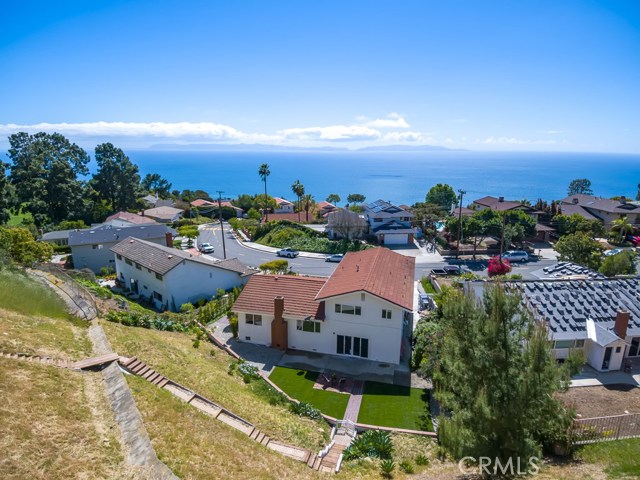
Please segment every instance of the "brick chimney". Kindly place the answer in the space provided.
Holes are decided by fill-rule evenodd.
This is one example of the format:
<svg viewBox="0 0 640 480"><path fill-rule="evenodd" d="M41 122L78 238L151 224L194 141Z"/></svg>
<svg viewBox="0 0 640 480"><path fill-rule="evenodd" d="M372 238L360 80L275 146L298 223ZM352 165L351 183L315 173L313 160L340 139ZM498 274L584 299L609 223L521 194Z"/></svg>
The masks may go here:
<svg viewBox="0 0 640 480"><path fill-rule="evenodd" d="M621 339L625 339L630 318L630 312L625 310L620 309L617 311L615 323L614 331Z"/></svg>
<svg viewBox="0 0 640 480"><path fill-rule="evenodd" d="M284 307L284 297L280 296L276 296L274 299L274 318L271 324L271 347L285 350L288 348L288 337L287 322L283 319Z"/></svg>
<svg viewBox="0 0 640 480"><path fill-rule="evenodd" d="M165 238L166 246L170 248L173 248L173 240L172 233L170 232L166 232L165 234Z"/></svg>
<svg viewBox="0 0 640 480"><path fill-rule="evenodd" d="M498 198L498 202L501 203L505 202L504 201L504 197L502 196L501 196Z"/></svg>

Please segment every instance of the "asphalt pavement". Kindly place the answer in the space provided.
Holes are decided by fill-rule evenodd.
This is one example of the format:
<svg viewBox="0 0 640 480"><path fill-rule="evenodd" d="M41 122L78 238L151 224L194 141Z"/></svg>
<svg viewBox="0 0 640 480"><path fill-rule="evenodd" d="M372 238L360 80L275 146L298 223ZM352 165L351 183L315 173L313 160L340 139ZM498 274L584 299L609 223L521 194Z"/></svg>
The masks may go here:
<svg viewBox="0 0 640 480"><path fill-rule="evenodd" d="M237 258L246 265L256 267L264 263L280 258L273 253L253 248L239 241L232 233L229 225L224 223L224 235L226 251L226 258ZM434 268L441 268L445 265L460 265L480 276L488 276L486 261L459 260L423 255L417 252L412 252L416 258L415 280L419 280L422 276L426 276ZM339 264L326 262L321 258L311 258L299 256L293 259L288 259L290 268L296 273L315 276L330 276ZM215 253L208 255L219 259L224 259L220 224L201 226L198 243L208 242L215 247ZM526 279L537 279L530 272L555 264L557 260L549 258L537 259L533 258L525 263L512 264L513 268L512 273L522 275Z"/></svg>

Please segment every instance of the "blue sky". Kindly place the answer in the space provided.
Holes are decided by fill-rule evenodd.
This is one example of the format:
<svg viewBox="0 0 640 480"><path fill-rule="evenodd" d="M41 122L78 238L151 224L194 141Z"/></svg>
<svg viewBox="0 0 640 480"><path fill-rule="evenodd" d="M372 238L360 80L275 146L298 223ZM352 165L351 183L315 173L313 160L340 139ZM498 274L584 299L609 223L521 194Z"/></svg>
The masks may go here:
<svg viewBox="0 0 640 480"><path fill-rule="evenodd" d="M357 147L389 144L432 145L479 150L542 150L640 153L640 1L553 0L287 1L66 1L5 2L0 20L0 148L6 147L6 136L16 131L57 130L84 146L107 140L128 149L162 143L263 143L287 145Z"/></svg>

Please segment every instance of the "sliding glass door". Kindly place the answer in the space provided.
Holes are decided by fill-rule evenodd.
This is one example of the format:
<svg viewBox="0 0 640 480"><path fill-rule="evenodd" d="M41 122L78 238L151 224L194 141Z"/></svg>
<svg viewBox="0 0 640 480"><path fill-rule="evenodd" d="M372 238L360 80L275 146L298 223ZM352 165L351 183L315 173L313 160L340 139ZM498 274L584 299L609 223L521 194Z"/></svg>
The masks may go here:
<svg viewBox="0 0 640 480"><path fill-rule="evenodd" d="M337 346L336 350L337 354L350 355L364 358L368 358L368 339L359 337L346 336L342 335L337 335Z"/></svg>

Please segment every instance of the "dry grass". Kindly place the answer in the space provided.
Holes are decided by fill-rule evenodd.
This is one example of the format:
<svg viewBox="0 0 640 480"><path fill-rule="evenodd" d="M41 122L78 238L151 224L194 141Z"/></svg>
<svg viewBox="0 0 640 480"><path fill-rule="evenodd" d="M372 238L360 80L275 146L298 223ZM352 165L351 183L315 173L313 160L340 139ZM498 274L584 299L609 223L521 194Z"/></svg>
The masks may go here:
<svg viewBox="0 0 640 480"><path fill-rule="evenodd" d="M234 429L202 413L178 399L165 390L160 389L139 377L126 376L144 421L145 425L159 458L164 462L182 479L280 479L325 478L308 468L305 464L285 457L260 445Z"/></svg>
<svg viewBox="0 0 640 480"><path fill-rule="evenodd" d="M77 360L91 355L91 346L86 334L86 322L64 318L53 318L31 315L25 315L12 311L0 309L0 350L10 352L20 352L32 354L49 355L55 357L67 358Z"/></svg>
<svg viewBox="0 0 640 480"><path fill-rule="evenodd" d="M114 350L122 355L137 357L167 377L186 386L248 420L272 438L294 445L315 450L323 446L328 435L329 429L326 423L313 421L290 413L285 406L271 406L266 399L257 395L237 376L231 376L226 372L233 359L204 340L197 349L192 346L192 338L186 334L165 332L124 326L108 322L100 322L104 329ZM210 354L212 350L216 351L214 357Z"/></svg>
<svg viewBox="0 0 640 480"><path fill-rule="evenodd" d="M116 433L117 429L110 414L102 386L98 374L82 374L47 366L0 358L0 452L0 471L3 479L42 479L65 478L89 479L98 478L132 478L131 474L123 471L121 449Z"/></svg>

